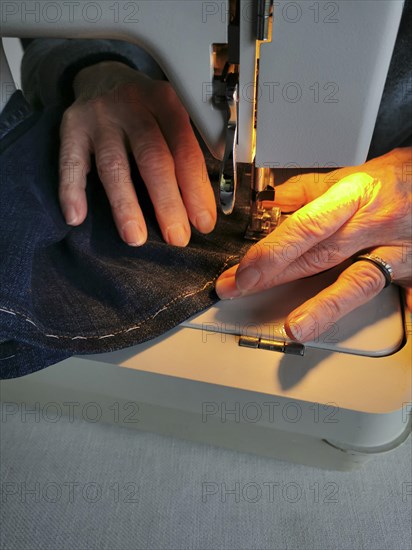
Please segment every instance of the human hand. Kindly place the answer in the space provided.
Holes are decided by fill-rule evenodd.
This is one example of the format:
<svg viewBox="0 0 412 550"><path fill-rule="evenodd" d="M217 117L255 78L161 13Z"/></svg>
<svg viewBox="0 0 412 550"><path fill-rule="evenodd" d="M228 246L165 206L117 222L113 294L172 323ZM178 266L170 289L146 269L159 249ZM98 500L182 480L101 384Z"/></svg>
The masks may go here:
<svg viewBox="0 0 412 550"><path fill-rule="evenodd" d="M406 288L408 305L412 312L412 189L411 182L412 148L398 149L358 167L338 169L332 174L308 174L293 178L276 188L276 204L285 212L295 212L267 237L252 247L239 264L224 272L217 281L216 290L220 298L227 299L251 294L326 270L361 252L372 253L389 263L393 267L394 282ZM285 329L289 337L304 342L313 338L313 326L321 333L333 322L375 297L385 286L385 278L379 269L370 262L358 261L346 268L335 283L291 312L285 323Z"/></svg>
<svg viewBox="0 0 412 550"><path fill-rule="evenodd" d="M162 81L155 81L122 63L110 61L96 64L80 71L74 80L75 101L64 114L61 126L60 171L59 197L64 216L69 225L76 226L83 222L87 214L86 187L86 177L90 169L90 155L94 153L99 176L107 194L118 231L123 240L131 246L140 246L147 240L147 228L133 187L128 160L128 149L132 152L153 204L158 222L166 243L178 246L187 246L191 233L189 220L201 233L210 233L216 224L216 209L214 196L207 174L204 158L190 124L188 115L169 83Z"/></svg>

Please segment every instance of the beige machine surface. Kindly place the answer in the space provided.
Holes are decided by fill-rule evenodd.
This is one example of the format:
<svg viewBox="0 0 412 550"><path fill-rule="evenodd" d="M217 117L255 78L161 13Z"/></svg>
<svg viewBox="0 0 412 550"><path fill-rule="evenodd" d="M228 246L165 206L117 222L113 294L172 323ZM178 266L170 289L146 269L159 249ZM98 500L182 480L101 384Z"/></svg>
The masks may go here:
<svg viewBox="0 0 412 550"><path fill-rule="evenodd" d="M113 406L138 410L138 422L129 423L123 414L122 424L217 444L233 448L331 468L351 469L376 453L389 451L403 441L410 431L411 389L411 325L395 287L388 288L379 296L326 331L304 347L294 346L283 332L283 319L291 310L331 282L336 273L332 271L270 291L266 295L220 304L154 341L115 353L73 358L23 379L1 382L2 399L11 402L38 402L42 412L47 403L79 403L72 409L79 414L91 402L98 404L99 419L114 421ZM223 165L220 184L223 210L230 212L235 196L237 175L251 186L249 238L257 239L276 227L276 213L264 208L262 202L273 194L272 167L325 167L361 164L366 158L402 12L402 0L314 2L254 1L153 0L133 3L137 11L130 15L130 2L116 2L122 16L115 19L109 2L101 2L99 16L94 22L84 3L68 13L65 1L19 2L2 3L2 36L115 37L135 42L150 50L173 83L214 155L234 165L234 176L228 175ZM11 79L2 60L2 83ZM52 5L62 12L52 23Z"/></svg>

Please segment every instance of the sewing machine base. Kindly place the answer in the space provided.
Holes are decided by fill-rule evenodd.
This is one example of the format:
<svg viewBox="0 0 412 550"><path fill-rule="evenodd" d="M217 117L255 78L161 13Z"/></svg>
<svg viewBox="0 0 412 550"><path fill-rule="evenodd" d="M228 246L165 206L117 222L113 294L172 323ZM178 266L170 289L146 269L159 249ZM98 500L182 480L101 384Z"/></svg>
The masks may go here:
<svg viewBox="0 0 412 550"><path fill-rule="evenodd" d="M27 415L27 421L57 422L63 413L72 423L75 417L91 422L103 422L198 442L210 444L229 449L332 470L348 471L359 468L372 457L394 449L406 440L410 432L410 420L404 423L402 432L392 441L379 447L341 449L338 441L328 441L320 437L278 429L275 423L262 425L247 416L252 414L251 404L262 408L273 396L215 386L194 381L127 369L86 359L72 358L27 377L1 382L1 399L7 412L12 414ZM221 415L212 418L199 406L197 411L183 410L185 397L201 393L207 401L221 407L222 398L238 404L238 414L225 413L227 417L223 423ZM287 402L283 406L283 415L288 408L291 420L298 403ZM312 413L316 416L316 404L312 404ZM132 433L129 445L133 446Z"/></svg>

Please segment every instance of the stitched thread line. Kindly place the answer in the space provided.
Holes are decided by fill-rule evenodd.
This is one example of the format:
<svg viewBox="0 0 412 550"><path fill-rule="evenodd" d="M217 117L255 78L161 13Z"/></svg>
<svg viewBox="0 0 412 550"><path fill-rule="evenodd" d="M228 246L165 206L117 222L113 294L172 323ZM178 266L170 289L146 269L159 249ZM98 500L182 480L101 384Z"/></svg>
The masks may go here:
<svg viewBox="0 0 412 550"><path fill-rule="evenodd" d="M23 317L25 321L36 327L36 329L43 333L44 336L48 338L78 340L86 340L95 339L100 340L117 336L117 335L134 331L140 329L144 323L152 320L179 300L188 298L197 294L203 291L214 283L214 281L218 275L216 275L212 280L207 282L203 287L195 291L186 294L182 294L176 297L152 315L147 317L137 325L117 331L113 333L101 336L73 336L75 337L64 335L60 336L52 334L44 334L39 327L30 319L26 315L19 312L3 308L0 308L0 312L1 312L15 316ZM231 261L240 257L236 255L232 255L227 258L223 266L223 270L226 268L230 261ZM4 358L8 359L15 356Z"/></svg>

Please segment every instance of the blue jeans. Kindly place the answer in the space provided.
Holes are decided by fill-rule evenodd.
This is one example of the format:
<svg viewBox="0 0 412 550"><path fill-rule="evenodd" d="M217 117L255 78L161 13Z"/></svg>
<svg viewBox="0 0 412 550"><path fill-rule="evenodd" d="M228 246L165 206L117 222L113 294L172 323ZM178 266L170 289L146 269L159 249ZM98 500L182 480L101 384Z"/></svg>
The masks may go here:
<svg viewBox="0 0 412 550"><path fill-rule="evenodd" d="M218 298L214 291L214 281L225 268L236 263L249 246L243 237L247 222L248 188L241 191L235 212L229 217L220 215L216 229L211 235L204 236L194 230L189 246L185 249L170 246L163 241L148 195L135 165L131 162L136 191L146 219L149 235L147 244L140 248L129 247L120 238L115 227L107 198L95 170L88 177L87 195L89 210L85 223L75 228L66 225L58 201L58 174L59 132L62 110L58 105L39 112L33 112L20 92L15 92L0 117L0 155L1 167L0 192L0 377L10 378L28 374L76 354L89 354L113 351L140 343L158 336L200 311L214 304Z"/></svg>

